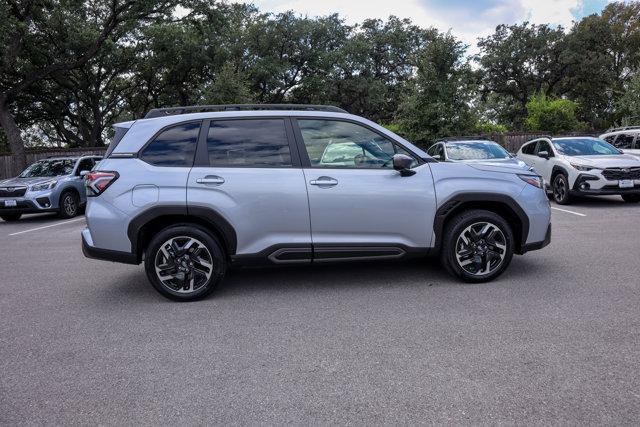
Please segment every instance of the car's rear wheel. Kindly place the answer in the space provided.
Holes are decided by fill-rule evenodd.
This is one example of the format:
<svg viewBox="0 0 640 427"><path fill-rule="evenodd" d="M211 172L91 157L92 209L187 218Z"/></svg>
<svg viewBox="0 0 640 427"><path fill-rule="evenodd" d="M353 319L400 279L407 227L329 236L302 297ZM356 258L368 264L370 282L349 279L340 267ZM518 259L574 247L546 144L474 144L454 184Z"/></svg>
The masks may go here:
<svg viewBox="0 0 640 427"><path fill-rule="evenodd" d="M638 194L626 194L621 196L623 200L627 203L636 203L640 202L640 195Z"/></svg>
<svg viewBox="0 0 640 427"><path fill-rule="evenodd" d="M66 191L61 194L59 202L59 217L65 219L71 218L75 217L78 213L79 209L79 199L78 194L73 191Z"/></svg>
<svg viewBox="0 0 640 427"><path fill-rule="evenodd" d="M570 189L569 188L568 179L566 175L562 173L560 173L555 176L552 184L553 194L554 199L558 204L565 205L570 203L571 201Z"/></svg>
<svg viewBox="0 0 640 427"><path fill-rule="evenodd" d="M22 215L18 213L16 214L6 214L0 215L0 219L1 217L4 221L9 222L18 221L21 217Z"/></svg>
<svg viewBox="0 0 640 427"><path fill-rule="evenodd" d="M226 270L226 259L222 247L215 238L205 229L196 225L182 224L166 228L159 232L151 241L147 248L145 255L145 269L148 278L156 290L166 297L178 301L189 301L199 299L209 294L222 279Z"/></svg>
<svg viewBox="0 0 640 427"><path fill-rule="evenodd" d="M441 262L450 273L466 282L483 282L491 280L500 275L507 267L512 259L514 248L514 240L512 231L508 223L500 216L493 212L482 210L470 210L454 217L447 225L444 232L441 258Z"/></svg>

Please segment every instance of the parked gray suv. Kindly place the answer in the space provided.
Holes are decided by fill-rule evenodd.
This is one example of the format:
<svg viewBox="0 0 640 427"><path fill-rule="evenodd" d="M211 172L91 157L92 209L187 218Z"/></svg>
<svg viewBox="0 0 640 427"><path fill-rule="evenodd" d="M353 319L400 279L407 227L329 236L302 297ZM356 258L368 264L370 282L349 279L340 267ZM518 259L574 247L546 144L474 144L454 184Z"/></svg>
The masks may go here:
<svg viewBox="0 0 640 427"><path fill-rule="evenodd" d="M222 279L228 267L267 264L306 264L339 261L382 260L439 254L447 270L464 281L479 282L495 278L506 269L514 253L519 254L546 246L551 237L550 208L540 177L515 165L438 163L420 149L377 124L334 107L278 105L224 105L151 110L144 119L117 124L115 137L98 169L86 176L88 203L86 214L88 227L82 232L83 251L87 257L134 264L144 262L148 279L161 294L176 300L192 300L208 294Z"/></svg>
<svg viewBox="0 0 640 427"><path fill-rule="evenodd" d="M85 189L83 179L84 173L89 172L102 157L96 156L83 156L81 157L57 157L40 160L30 165L17 177L0 181L0 217L6 221L18 221L23 214L32 213L57 212L61 218L70 218L76 216L81 208L86 202Z"/></svg>

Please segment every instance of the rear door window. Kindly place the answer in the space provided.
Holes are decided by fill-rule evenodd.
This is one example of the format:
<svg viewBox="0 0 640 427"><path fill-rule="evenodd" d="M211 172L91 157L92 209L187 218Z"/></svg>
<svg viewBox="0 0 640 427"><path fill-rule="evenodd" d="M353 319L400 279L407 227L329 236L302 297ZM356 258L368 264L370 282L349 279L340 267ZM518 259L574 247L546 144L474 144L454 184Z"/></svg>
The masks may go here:
<svg viewBox="0 0 640 427"><path fill-rule="evenodd" d="M633 146L633 142L635 138L634 134L629 133L627 134L619 134L613 143L613 144L616 148L623 149L631 149Z"/></svg>
<svg viewBox="0 0 640 427"><path fill-rule="evenodd" d="M170 127L164 130L154 138L155 139L143 149L140 155L141 160L156 166L171 167L191 167L193 163L200 126L200 122L189 122Z"/></svg>
<svg viewBox="0 0 640 427"><path fill-rule="evenodd" d="M286 133L284 119L237 119L235 120L219 120L211 121L207 137L207 148L210 166L233 167L292 167L291 153Z"/></svg>

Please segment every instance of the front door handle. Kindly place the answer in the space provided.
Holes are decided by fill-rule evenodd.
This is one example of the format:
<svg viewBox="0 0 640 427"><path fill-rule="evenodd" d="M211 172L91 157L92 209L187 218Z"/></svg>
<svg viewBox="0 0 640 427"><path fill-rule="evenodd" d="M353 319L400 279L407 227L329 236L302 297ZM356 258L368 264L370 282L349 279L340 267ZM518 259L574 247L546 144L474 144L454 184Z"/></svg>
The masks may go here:
<svg viewBox="0 0 640 427"><path fill-rule="evenodd" d="M324 187L330 187L334 186L338 184L337 180L333 178L325 176L322 176L315 180L312 180L309 182L311 186L312 185Z"/></svg>
<svg viewBox="0 0 640 427"><path fill-rule="evenodd" d="M202 178L200 178L196 179L196 183L201 184L210 184L219 185L224 183L225 181L223 177L213 175L209 175Z"/></svg>

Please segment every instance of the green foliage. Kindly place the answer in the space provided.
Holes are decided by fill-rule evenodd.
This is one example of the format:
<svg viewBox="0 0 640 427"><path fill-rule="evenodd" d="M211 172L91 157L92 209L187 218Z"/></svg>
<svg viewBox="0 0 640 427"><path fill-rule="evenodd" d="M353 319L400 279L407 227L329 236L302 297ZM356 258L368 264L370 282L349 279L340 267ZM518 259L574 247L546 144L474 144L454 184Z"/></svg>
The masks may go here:
<svg viewBox="0 0 640 427"><path fill-rule="evenodd" d="M474 131L477 133L506 133L508 130L506 126L501 124L491 122L484 120L478 120L475 125Z"/></svg>
<svg viewBox="0 0 640 427"><path fill-rule="evenodd" d="M499 25L493 34L479 40L479 55L468 59L463 45L451 35L414 25L410 20L391 16L386 20L368 19L356 25L347 25L339 15L311 18L289 12L277 14L263 13L253 5L205 0L186 0L179 2L185 13L179 16L173 13L177 0L108 1L88 0L39 0L0 2L0 118L9 140L19 139L10 149L28 144L87 146L104 144L113 122L143 117L150 108L209 103L280 102L332 104L384 124L415 142L426 144L438 137L480 133L493 133L534 127L573 130L584 123L591 128L605 128L620 121L640 121L640 2L613 2L602 11L576 22L569 31L549 25Z"/></svg>
<svg viewBox="0 0 640 427"><path fill-rule="evenodd" d="M572 101L564 99L552 99L543 94L539 94L533 96L526 106L528 114L526 120L527 129L534 131L546 131L554 133L577 130L584 126L576 119L577 104Z"/></svg>
<svg viewBox="0 0 640 427"><path fill-rule="evenodd" d="M469 65L464 59L465 46L449 34L435 37L419 54L417 74L411 81L408 93L404 101L400 106L397 117L401 132L409 137L412 141L426 146L439 137L464 134L472 130L476 120L471 111L470 102L474 92L474 75Z"/></svg>

